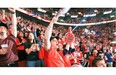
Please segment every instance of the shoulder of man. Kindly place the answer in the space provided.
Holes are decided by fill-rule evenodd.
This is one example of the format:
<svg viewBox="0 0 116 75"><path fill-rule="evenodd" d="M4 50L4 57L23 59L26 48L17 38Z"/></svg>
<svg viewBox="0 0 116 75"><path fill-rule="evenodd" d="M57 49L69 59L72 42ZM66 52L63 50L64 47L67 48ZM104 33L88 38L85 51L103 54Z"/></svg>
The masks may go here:
<svg viewBox="0 0 116 75"><path fill-rule="evenodd" d="M6 39L10 40L14 42L15 42L16 37L11 34L12 35L8 35Z"/></svg>

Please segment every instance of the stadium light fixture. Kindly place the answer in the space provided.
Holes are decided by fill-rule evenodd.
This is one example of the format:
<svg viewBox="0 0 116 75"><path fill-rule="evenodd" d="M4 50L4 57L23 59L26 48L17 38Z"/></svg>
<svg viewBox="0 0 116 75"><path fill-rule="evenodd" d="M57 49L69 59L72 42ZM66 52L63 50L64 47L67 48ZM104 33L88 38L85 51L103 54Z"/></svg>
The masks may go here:
<svg viewBox="0 0 116 75"><path fill-rule="evenodd" d="M69 15L69 13L66 14Z"/></svg>
<svg viewBox="0 0 116 75"><path fill-rule="evenodd" d="M77 13L81 15L83 13L79 12Z"/></svg>
<svg viewBox="0 0 116 75"><path fill-rule="evenodd" d="M66 16L64 15L58 15L64 17Z"/></svg>
<svg viewBox="0 0 116 75"><path fill-rule="evenodd" d="M115 17L115 15L110 15L111 18Z"/></svg>
<svg viewBox="0 0 116 75"><path fill-rule="evenodd" d="M52 13L52 15L56 15L58 13ZM59 15L59 16L64 17L66 16L62 14L63 15Z"/></svg>
<svg viewBox="0 0 116 75"><path fill-rule="evenodd" d="M77 15L71 15L71 18L77 18L79 16Z"/></svg>
<svg viewBox="0 0 116 75"><path fill-rule="evenodd" d="M96 14L91 14L90 17L96 16Z"/></svg>
<svg viewBox="0 0 116 75"><path fill-rule="evenodd" d="M81 21L86 22L86 20L84 19Z"/></svg>
<svg viewBox="0 0 116 75"><path fill-rule="evenodd" d="M98 10L96 9L93 11L96 13L98 13Z"/></svg>
<svg viewBox="0 0 116 75"><path fill-rule="evenodd" d="M57 15L54 13L52 13L52 15Z"/></svg>
<svg viewBox="0 0 116 75"><path fill-rule="evenodd" d="M88 14L86 15L82 16L84 17L93 17L97 15L95 14Z"/></svg>
<svg viewBox="0 0 116 75"><path fill-rule="evenodd" d="M102 14L108 14L112 13L112 10L108 11L106 11Z"/></svg>
<svg viewBox="0 0 116 75"><path fill-rule="evenodd" d="M36 9L41 12L46 13L46 11L40 8Z"/></svg>

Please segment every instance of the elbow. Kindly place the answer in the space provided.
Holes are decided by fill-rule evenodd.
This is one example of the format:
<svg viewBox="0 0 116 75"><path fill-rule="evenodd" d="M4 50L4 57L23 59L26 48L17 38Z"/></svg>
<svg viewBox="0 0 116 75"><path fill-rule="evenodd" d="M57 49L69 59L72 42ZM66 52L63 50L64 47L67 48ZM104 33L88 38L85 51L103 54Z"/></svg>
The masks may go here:
<svg viewBox="0 0 116 75"><path fill-rule="evenodd" d="M26 53L29 55L31 52L29 49L26 49Z"/></svg>
<svg viewBox="0 0 116 75"><path fill-rule="evenodd" d="M50 47L45 47L46 52L47 51L50 51Z"/></svg>

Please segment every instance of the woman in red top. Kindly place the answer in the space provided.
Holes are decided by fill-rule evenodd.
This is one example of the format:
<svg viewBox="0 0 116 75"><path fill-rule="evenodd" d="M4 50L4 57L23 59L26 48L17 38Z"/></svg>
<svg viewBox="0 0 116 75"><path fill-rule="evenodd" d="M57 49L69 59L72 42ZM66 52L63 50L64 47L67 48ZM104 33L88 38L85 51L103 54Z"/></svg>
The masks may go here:
<svg viewBox="0 0 116 75"><path fill-rule="evenodd" d="M19 67L25 67L26 65L26 53L24 49L24 42L27 41L23 38L24 36L22 31L20 31L18 37L17 35L16 42L17 48L16 48L18 51L18 56L19 58L18 63Z"/></svg>

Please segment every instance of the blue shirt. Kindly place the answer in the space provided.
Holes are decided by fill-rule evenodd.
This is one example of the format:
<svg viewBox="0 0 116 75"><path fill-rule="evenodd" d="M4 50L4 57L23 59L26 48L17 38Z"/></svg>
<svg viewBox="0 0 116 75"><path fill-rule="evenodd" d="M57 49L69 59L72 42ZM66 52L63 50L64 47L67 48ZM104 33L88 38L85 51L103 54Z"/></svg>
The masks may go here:
<svg viewBox="0 0 116 75"><path fill-rule="evenodd" d="M113 59L111 58L112 54L111 53L107 53L106 55L107 59L107 62L113 62Z"/></svg>

